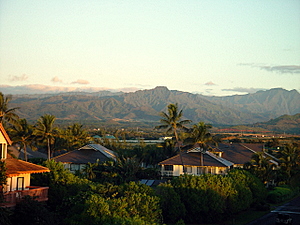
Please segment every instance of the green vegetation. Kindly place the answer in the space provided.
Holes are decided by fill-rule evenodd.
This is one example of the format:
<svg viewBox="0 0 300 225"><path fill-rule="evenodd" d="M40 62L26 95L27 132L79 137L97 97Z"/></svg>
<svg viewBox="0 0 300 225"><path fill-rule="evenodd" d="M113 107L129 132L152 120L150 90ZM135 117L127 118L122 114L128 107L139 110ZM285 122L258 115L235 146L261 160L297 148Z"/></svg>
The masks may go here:
<svg viewBox="0 0 300 225"><path fill-rule="evenodd" d="M139 183L139 179L160 179L159 169L155 166L159 162L178 153L175 147L178 142L193 144L197 143L207 151L207 142L214 142L214 137L210 133L211 126L202 122L196 124L189 130L182 126L190 120L182 120L182 110L178 110L177 104L169 104L167 113L161 113L163 123L157 128L165 128L173 133L176 138L167 140L163 143L159 144L146 145L141 137L136 145L126 143L127 138L145 135L137 130L133 131L117 129L100 129L88 132L81 124L76 123L63 127L56 126L56 116L47 114L40 117L34 127L28 124L26 120L18 120L18 124L10 125L9 133L14 141L23 144L23 148L30 146L42 147L48 150L48 158L56 150L71 150L92 141L99 143L115 151L118 156L116 161L109 161L93 164L89 163L86 168L75 175L64 169L63 164L48 160L43 163L50 169L50 173L36 174L32 175L32 185L49 187L49 199L46 204L40 203L31 198L26 198L16 207L15 211L0 210L0 221L9 224L56 224L60 225L103 224L140 224L178 224L213 223L233 218L246 210L268 210L268 203L276 203L287 199L299 192L300 161L298 144L290 143L277 147L279 143L272 143L276 148L268 150L280 160L277 168L262 154L256 154L251 161L245 165L245 169L232 169L225 175L215 175L207 174L199 176L187 175L176 177L154 188ZM5 173L5 168L1 165L0 179ZM89 136L100 135L102 139L93 139ZM153 166L147 169L141 167L141 164ZM115 139L105 138L109 134L113 134ZM185 132L177 133L179 127ZM118 102L113 103L120 106Z"/></svg>

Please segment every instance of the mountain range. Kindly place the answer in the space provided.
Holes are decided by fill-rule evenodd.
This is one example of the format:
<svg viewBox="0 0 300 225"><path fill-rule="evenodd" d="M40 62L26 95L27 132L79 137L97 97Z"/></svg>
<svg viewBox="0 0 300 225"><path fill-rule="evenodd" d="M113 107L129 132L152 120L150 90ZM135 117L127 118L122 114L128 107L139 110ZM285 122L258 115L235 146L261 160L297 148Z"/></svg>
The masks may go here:
<svg viewBox="0 0 300 225"><path fill-rule="evenodd" d="M70 92L55 94L38 94L14 95L9 107L20 107L18 114L23 118L30 120L36 120L42 115L47 114L51 114L55 115L57 119L65 120L86 121L107 121L112 120L116 121L139 122L159 122L160 117L158 112L166 111L166 106L171 103L178 103L179 109L183 110L184 119L190 119L195 123L202 121L215 125L220 124L224 125L251 124L266 121L281 116L285 114L292 115L300 113L300 95L298 91L294 90L289 91L281 88L277 88L264 91L259 91L252 94L228 96L224 97L207 96L174 90L170 90L166 87L160 86L153 89L136 91L130 93L102 91L92 93L78 92Z"/></svg>

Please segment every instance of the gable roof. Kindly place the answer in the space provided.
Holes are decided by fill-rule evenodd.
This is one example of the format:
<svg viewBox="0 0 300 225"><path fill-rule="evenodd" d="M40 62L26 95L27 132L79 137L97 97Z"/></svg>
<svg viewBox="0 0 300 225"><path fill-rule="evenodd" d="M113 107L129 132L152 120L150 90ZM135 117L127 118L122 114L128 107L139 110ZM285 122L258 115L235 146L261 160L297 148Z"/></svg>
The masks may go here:
<svg viewBox="0 0 300 225"><path fill-rule="evenodd" d="M203 154L203 166L222 167L228 167L234 164L224 159L221 159L213 154L214 153L206 152L204 153ZM184 165L187 166L200 166L200 152L194 152L190 151L192 152L186 152L182 153L182 157ZM175 156L158 163L160 165L182 165L180 157L180 154L179 154Z"/></svg>
<svg viewBox="0 0 300 225"><path fill-rule="evenodd" d="M89 144L87 145L86 145L78 149L78 150L87 149L95 149L93 150L98 151L105 155L106 157L115 159L116 157L115 153L112 150L108 149L105 147L99 144Z"/></svg>
<svg viewBox="0 0 300 225"><path fill-rule="evenodd" d="M12 143L12 142L8 135L1 122L0 123L0 130L4 137L7 142L8 145L11 145Z"/></svg>
<svg viewBox="0 0 300 225"><path fill-rule="evenodd" d="M258 152L262 152L264 147L263 144L256 144L236 143L228 144L226 143L220 143L218 147L223 153L221 157L232 162L235 164L241 165L245 163L250 161L253 155L254 154Z"/></svg>
<svg viewBox="0 0 300 225"><path fill-rule="evenodd" d="M77 150L72 151L55 157L53 158L56 162L71 163L79 164L96 163L98 160L102 162L106 161L111 158L115 160L116 156L114 152L108 149L101 145L97 144L89 144L87 145L82 147Z"/></svg>
<svg viewBox="0 0 300 225"><path fill-rule="evenodd" d="M7 170L6 171L7 176L10 177L17 176L21 174L26 174L39 173L50 172L50 170L46 167L38 165L21 160L16 159L10 156L6 159L5 160Z"/></svg>

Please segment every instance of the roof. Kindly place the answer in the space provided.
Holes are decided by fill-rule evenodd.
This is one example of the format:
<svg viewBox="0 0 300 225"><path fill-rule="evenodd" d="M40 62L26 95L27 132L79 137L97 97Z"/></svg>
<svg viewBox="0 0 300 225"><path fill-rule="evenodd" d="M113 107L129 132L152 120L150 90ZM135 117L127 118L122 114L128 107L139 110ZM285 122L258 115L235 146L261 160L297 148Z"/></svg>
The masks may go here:
<svg viewBox="0 0 300 225"><path fill-rule="evenodd" d="M240 165L250 161L254 153L263 151L263 144L252 144L238 143L234 143L230 144L220 143L218 147L223 153L221 157L232 162L235 164L239 164Z"/></svg>
<svg viewBox="0 0 300 225"><path fill-rule="evenodd" d="M50 170L46 167L38 165L21 160L16 159L11 157L12 156L8 156L7 160L6 158L5 161L7 170L6 171L7 176L10 177L17 176L21 174L26 174L39 173L50 172Z"/></svg>
<svg viewBox="0 0 300 225"><path fill-rule="evenodd" d="M86 145L78 149L78 150L87 149L95 149L93 150L98 151L105 155L105 156L109 158L114 158L115 160L116 156L115 154L112 150L108 149L105 147L99 144L89 144L87 145Z"/></svg>
<svg viewBox="0 0 300 225"><path fill-rule="evenodd" d="M107 160L111 158L115 159L116 157L113 151L110 150L101 145L97 144L90 144L88 145L82 147L82 148L57 156L53 158L56 162L71 163L79 164L96 163L98 160L102 162Z"/></svg>
<svg viewBox="0 0 300 225"><path fill-rule="evenodd" d="M20 151L18 150L16 145L12 145L7 148L10 153L11 154L12 154L16 157L20 159L24 160L25 158L24 150L22 148ZM40 158L47 159L47 155L43 153L38 151L34 151L29 147L27 147L27 155L28 159L35 158Z"/></svg>
<svg viewBox="0 0 300 225"><path fill-rule="evenodd" d="M8 145L11 145L12 143L12 142L7 133L2 124L1 122L0 125L0 130L4 137L7 142Z"/></svg>
<svg viewBox="0 0 300 225"><path fill-rule="evenodd" d="M203 154L203 166L222 167L227 167L233 165L232 163L227 161L227 160L218 159L218 157L211 153L207 152ZM200 166L200 152L183 152L182 155L183 162L185 166ZM179 154L175 156L165 160L159 163L159 165L179 165L183 164L181 162L180 156Z"/></svg>

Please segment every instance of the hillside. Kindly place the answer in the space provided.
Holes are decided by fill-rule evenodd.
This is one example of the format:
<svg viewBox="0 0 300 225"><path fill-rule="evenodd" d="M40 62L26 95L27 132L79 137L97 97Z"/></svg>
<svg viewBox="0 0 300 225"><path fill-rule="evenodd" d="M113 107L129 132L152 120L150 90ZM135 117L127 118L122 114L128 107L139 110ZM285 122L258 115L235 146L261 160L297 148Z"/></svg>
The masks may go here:
<svg viewBox="0 0 300 225"><path fill-rule="evenodd" d="M11 103L11 107L20 107L18 114L22 117L31 120L35 120L46 113L55 115L59 119L85 121L90 120L107 121L109 120L147 122L160 121L159 112L166 110L166 106L171 103L178 103L180 109L183 109L184 117L191 120L195 123L199 121L204 121L208 123L215 124L233 125L238 124L248 124L265 121L277 117L280 112L300 113L300 94L296 91L288 91L281 89L272 89L268 91L239 96L221 97L209 97L201 95L167 89L166 87L157 87L153 89L138 91L130 93L121 93L104 92L90 93L65 93L49 95L14 95Z"/></svg>
<svg viewBox="0 0 300 225"><path fill-rule="evenodd" d="M300 113L293 115L283 115L275 119L272 119L266 122L258 123L257 123L252 126L257 127L258 127L277 132L284 133L296 134L300 134Z"/></svg>
<svg viewBox="0 0 300 225"><path fill-rule="evenodd" d="M300 112L300 94L295 90L288 91L284 89L280 88L275 88L269 90L263 91L259 91L253 94L239 95L221 97L209 96L202 96L205 98L217 104L219 104L247 113L256 113L262 116L267 120L273 118L278 117L285 114L292 115Z"/></svg>

